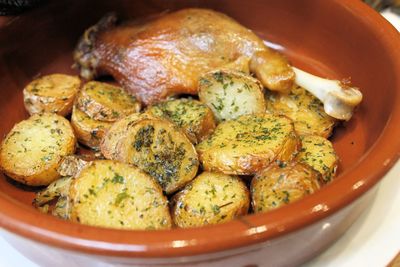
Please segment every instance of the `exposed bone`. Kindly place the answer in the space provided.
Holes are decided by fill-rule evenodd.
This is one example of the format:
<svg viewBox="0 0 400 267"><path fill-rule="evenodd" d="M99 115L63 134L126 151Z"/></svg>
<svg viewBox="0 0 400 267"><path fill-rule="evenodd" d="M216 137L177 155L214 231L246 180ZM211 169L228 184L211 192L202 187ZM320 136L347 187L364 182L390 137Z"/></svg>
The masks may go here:
<svg viewBox="0 0 400 267"><path fill-rule="evenodd" d="M295 83L308 91L321 101L324 105L324 109L327 114L339 120L349 120L353 113L353 109L362 101L362 93L355 87L351 87L344 83L337 80L331 80L322 78L303 71L297 68L293 67L293 71L295 72Z"/></svg>

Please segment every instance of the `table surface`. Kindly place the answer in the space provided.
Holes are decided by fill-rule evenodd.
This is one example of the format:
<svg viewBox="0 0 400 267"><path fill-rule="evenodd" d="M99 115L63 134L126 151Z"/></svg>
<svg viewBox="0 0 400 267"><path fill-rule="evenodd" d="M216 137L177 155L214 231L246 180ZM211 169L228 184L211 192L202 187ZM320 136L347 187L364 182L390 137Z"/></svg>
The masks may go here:
<svg viewBox="0 0 400 267"><path fill-rule="evenodd" d="M400 178L400 160L385 177L380 184L376 198L372 205L367 209L363 213L360 217L342 237L324 252L316 258L304 265L306 267L357 266L386 266L400 251ZM31 267L39 267L37 265L26 258L15 249L8 244L1 236L1 228L0 230L0 267L13 267L18 266ZM400 18L387 10L381 13L400 30Z"/></svg>

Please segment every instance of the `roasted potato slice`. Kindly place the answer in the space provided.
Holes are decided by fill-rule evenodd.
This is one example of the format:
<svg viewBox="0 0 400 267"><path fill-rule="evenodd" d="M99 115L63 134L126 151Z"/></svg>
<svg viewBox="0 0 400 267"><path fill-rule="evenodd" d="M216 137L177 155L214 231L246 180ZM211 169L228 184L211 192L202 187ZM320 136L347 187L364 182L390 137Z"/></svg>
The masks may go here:
<svg viewBox="0 0 400 267"><path fill-rule="evenodd" d="M301 137L302 148L297 156L297 160L306 164L307 164L320 173L321 173L323 181L326 183L330 182L336 175L336 171L338 164L338 158L331 142L325 138L315 135L306 135Z"/></svg>
<svg viewBox="0 0 400 267"><path fill-rule="evenodd" d="M129 128L124 137L120 140L115 148L115 152L110 154L116 155L116 160L135 165L156 179L167 194L171 194L181 188L195 177L199 164L196 150L184 133L177 130L175 125L169 121L157 118L159 119L147 119L141 120Z"/></svg>
<svg viewBox="0 0 400 267"><path fill-rule="evenodd" d="M139 112L141 107L140 103L136 99L135 97L130 95L120 87L105 83L96 81L92 81L85 84L77 97L77 107L84 112L90 117L95 120L112 122L132 113Z"/></svg>
<svg viewBox="0 0 400 267"><path fill-rule="evenodd" d="M71 155L63 158L57 171L63 177L53 182L43 190L36 193L35 197L32 204L37 208L43 212L47 213L51 211L51 214L57 217L64 219L69 219L70 215L70 198L69 196L70 186L73 180L85 166L88 166L91 162L83 160L80 156L75 155ZM49 205L52 201L56 200L57 199L56 203L54 207Z"/></svg>
<svg viewBox="0 0 400 267"><path fill-rule="evenodd" d="M319 179L321 175L307 165L295 162L292 162L287 164L280 162L278 163L272 164L255 176L252 181L251 184L252 206L255 213L262 212L266 212L296 201L307 195L311 194L320 189Z"/></svg>
<svg viewBox="0 0 400 267"><path fill-rule="evenodd" d="M17 123L2 142L0 153L0 165L5 174L15 180L24 184L34 186L47 185L61 176L57 171L61 160L65 155L73 154L75 150L76 140L72 128L69 123L65 118L53 113L43 113L34 115L28 119Z"/></svg>
<svg viewBox="0 0 400 267"><path fill-rule="evenodd" d="M181 191L174 196L173 201L172 215L174 223L178 226L183 228L190 227L197 227L206 225L226 222L243 215L247 214L250 203L250 199L248 189L242 180L236 176L231 176L218 173L204 172L197 177Z"/></svg>
<svg viewBox="0 0 400 267"><path fill-rule="evenodd" d="M107 130L112 126L113 122L101 121L93 119L85 113L74 106L72 111L71 120L71 124L75 132L77 138L80 143L93 149L98 149L101 141Z"/></svg>
<svg viewBox="0 0 400 267"><path fill-rule="evenodd" d="M62 196L60 197L59 197L54 207L51 212L52 215L65 220L69 220L70 216L71 208L70 200L68 196Z"/></svg>
<svg viewBox="0 0 400 267"><path fill-rule="evenodd" d="M43 76L34 80L27 85L23 90L24 104L26 109L29 113L31 115L44 112L57 113L58 115L65 116L71 113L72 108L75 97L81 85L81 80L76 76L61 74L53 74L51 75Z"/></svg>
<svg viewBox="0 0 400 267"><path fill-rule="evenodd" d="M167 229L171 227L171 217L169 212L168 201L162 192L161 188L153 178L146 174L136 167L110 160L97 160L87 167L83 169L73 182L70 189L70 196L72 201L71 212L71 220L77 222L89 225L125 229Z"/></svg>
<svg viewBox="0 0 400 267"><path fill-rule="evenodd" d="M100 149L105 158L110 159L118 159L118 152L116 149L117 144L126 136L127 130L138 122L144 119L151 118L157 118L149 114L143 113L142 114L138 113L133 113L121 119L114 123L106 133L102 139L100 143Z"/></svg>
<svg viewBox="0 0 400 267"><path fill-rule="evenodd" d="M147 113L170 120L182 128L191 141L196 144L209 135L215 128L216 123L212 111L204 104L199 101L191 99L186 99L182 98L182 99L171 100L157 103L147 109Z"/></svg>
<svg viewBox="0 0 400 267"><path fill-rule="evenodd" d="M207 139L198 144L196 148L201 162L205 170L220 172L227 174L251 175L263 169L275 160L288 161L293 158L299 147L299 140L294 130L292 121L286 117L263 113L259 114L243 115L234 120L222 122L217 127L212 135Z"/></svg>
<svg viewBox="0 0 400 267"><path fill-rule="evenodd" d="M70 176L75 177L83 168L89 164L90 164L90 161L86 160L85 160L83 156L74 155L70 155L65 157L61 160L61 161L60 165L57 170L60 175L63 176Z"/></svg>
<svg viewBox="0 0 400 267"><path fill-rule="evenodd" d="M295 85L289 94L284 94L268 91L266 93L267 111L276 114L286 115L294 121L295 129L299 135L308 135L306 134L318 135L327 138L331 135L333 128L338 121L325 113L322 102L321 102L316 98L304 89Z"/></svg>
<svg viewBox="0 0 400 267"><path fill-rule="evenodd" d="M61 196L66 197L69 195L69 191L70 185L72 181L72 176L66 176L56 180L53 182L43 190L37 193L36 194L34 199L32 203L35 207L39 207L44 205L53 200Z"/></svg>
<svg viewBox="0 0 400 267"><path fill-rule="evenodd" d="M220 70L208 73L202 76L199 81L199 96L200 100L210 107L218 121L230 120L246 114L260 113L265 112L266 108L265 100L263 92L263 88L260 82L249 75L241 72Z"/></svg>

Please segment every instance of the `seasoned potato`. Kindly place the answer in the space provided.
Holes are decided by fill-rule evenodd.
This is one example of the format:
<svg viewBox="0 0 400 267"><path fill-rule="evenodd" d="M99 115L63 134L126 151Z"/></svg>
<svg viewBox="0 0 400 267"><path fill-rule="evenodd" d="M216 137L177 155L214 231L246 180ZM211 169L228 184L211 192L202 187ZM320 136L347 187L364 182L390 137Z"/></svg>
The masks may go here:
<svg viewBox="0 0 400 267"><path fill-rule="evenodd" d="M161 188L154 179L137 168L123 163L109 160L97 160L87 167L83 169L73 182L70 189L70 196L72 200L71 215L71 220L85 224L112 228L129 229L167 229L171 227L171 219L167 199L163 194Z"/></svg>
<svg viewBox="0 0 400 267"><path fill-rule="evenodd" d="M199 164L197 154L193 146L185 134L177 130L175 125L168 121L161 119L144 119L131 126L127 131L124 137L120 140L115 148L116 152L110 154L117 156L114 159L137 166L156 179L167 194L171 194L181 188L195 177Z"/></svg>
<svg viewBox="0 0 400 267"><path fill-rule="evenodd" d="M208 105L213 112L216 118L220 121L233 119L245 114L261 113L266 111L266 106L263 92L263 88L260 82L249 75L240 72L230 71L216 71L205 74L199 79L199 97L201 101Z"/></svg>
<svg viewBox="0 0 400 267"><path fill-rule="evenodd" d="M71 117L71 124L75 132L77 138L80 143L91 148L95 149L99 149L100 142L104 135L107 130L111 127L113 123L111 122L95 120L90 117L85 113L74 106Z"/></svg>
<svg viewBox="0 0 400 267"><path fill-rule="evenodd" d="M53 182L43 190L36 193L35 197L32 203L35 207L39 207L44 205L49 202L59 197L64 196L62 197L67 197L69 194L70 185L72 181L72 176L67 176L56 180Z"/></svg>
<svg viewBox="0 0 400 267"><path fill-rule="evenodd" d="M334 149L330 141L322 137L314 135L301 136L302 148L297 156L297 160L306 164L307 164L320 173L324 182L329 182L335 177L336 171L338 164L338 158Z"/></svg>
<svg viewBox="0 0 400 267"><path fill-rule="evenodd" d="M324 110L323 105L320 101L304 89L296 85L291 91L290 94L281 94L273 92L266 92L267 106L267 111L277 114L286 115L294 121L296 132L300 135L312 134L313 135L319 135L326 138L330 136L337 120L326 114Z"/></svg>
<svg viewBox="0 0 400 267"><path fill-rule="evenodd" d="M70 218L71 206L69 197L63 196L61 197L59 197L51 213L52 215L62 219L67 220Z"/></svg>
<svg viewBox="0 0 400 267"><path fill-rule="evenodd" d="M91 163L82 159L81 156L74 155L70 155L63 158L57 171L63 178L58 179L53 182L43 190L36 193L35 197L32 204L37 208L43 212L47 213L51 212L51 214L60 218L65 219L69 219L70 215L70 198L69 196L70 186L73 180L85 166L87 166ZM50 206L51 202L57 199L54 207Z"/></svg>
<svg viewBox="0 0 400 267"><path fill-rule="evenodd" d="M276 164L272 164L255 176L251 183L252 204L254 212L266 212L301 199L305 196L313 193L320 188L319 179L319 174L307 165L295 162L287 164L280 162Z"/></svg>
<svg viewBox="0 0 400 267"><path fill-rule="evenodd" d="M37 193L34 199L32 204L43 213L47 213L51 212L52 215L66 220L70 218L70 203L69 192L73 177L67 176L69 177L63 177L57 180L52 183L44 190ZM54 206L55 207L51 206L51 201L57 200Z"/></svg>
<svg viewBox="0 0 400 267"><path fill-rule="evenodd" d="M23 90L24 102L25 107L30 115L46 112L57 113L58 115L65 116L71 112L75 97L81 85L81 81L78 77L62 74L53 74L51 75L43 76L30 82Z"/></svg>
<svg viewBox="0 0 400 267"><path fill-rule="evenodd" d="M161 117L170 120L182 128L191 141L196 144L205 138L215 129L215 120L212 111L204 104L196 100L188 99L177 99L158 103L148 108L147 112L153 115Z"/></svg>
<svg viewBox="0 0 400 267"><path fill-rule="evenodd" d="M145 113L141 114L137 113L133 113L119 120L112 125L106 133L102 139L100 143L100 149L105 158L110 159L117 159L117 152L116 147L120 140L124 138L129 128L136 124L138 122L144 119L149 118L157 118L153 116Z"/></svg>
<svg viewBox="0 0 400 267"><path fill-rule="evenodd" d="M213 134L207 139L198 144L196 148L201 162L205 170L221 172L227 174L251 175L263 169L275 160L287 161L291 160L298 149L299 145L299 140L294 130L292 121L286 117L263 113L259 114L244 115L234 120L222 122L217 127Z"/></svg>
<svg viewBox="0 0 400 267"><path fill-rule="evenodd" d="M112 122L132 113L139 112L141 106L134 96L131 96L120 87L115 86L102 82L92 81L85 84L77 97L77 107L84 112L94 120L107 121Z"/></svg>
<svg viewBox="0 0 400 267"><path fill-rule="evenodd" d="M66 155L73 154L75 150L76 140L72 128L66 119L58 115L51 113L44 113L34 115L28 119L20 122L14 126L3 141L1 146L0 157L0 165L5 174L17 181L27 185L36 186L49 184L60 177L57 171L61 160Z"/></svg>
<svg viewBox="0 0 400 267"><path fill-rule="evenodd" d="M175 224L180 227L196 227L211 224L221 223L229 221L239 216L247 214L250 203L249 193L247 188L241 179L236 176L231 176L218 173L203 172L181 191L174 196L172 216Z"/></svg>

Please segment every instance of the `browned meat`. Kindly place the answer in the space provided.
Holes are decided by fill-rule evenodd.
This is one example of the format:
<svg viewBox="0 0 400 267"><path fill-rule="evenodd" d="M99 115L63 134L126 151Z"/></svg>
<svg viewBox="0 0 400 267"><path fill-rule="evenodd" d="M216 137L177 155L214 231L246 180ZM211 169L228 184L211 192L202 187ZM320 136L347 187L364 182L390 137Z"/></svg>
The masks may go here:
<svg viewBox="0 0 400 267"><path fill-rule="evenodd" d="M201 9L185 9L172 13L163 15L145 22L129 22L117 26L115 16L106 16L97 24L86 31L76 49L74 57L82 77L91 79L99 75L106 74L112 75L118 82L141 100L144 104L151 104L174 94L196 94L199 76L204 73L216 69L233 69L253 72L267 88L274 90L285 91L291 87L294 79L294 74L286 59L281 55L267 48L262 41L252 32L225 15L211 10Z"/></svg>

